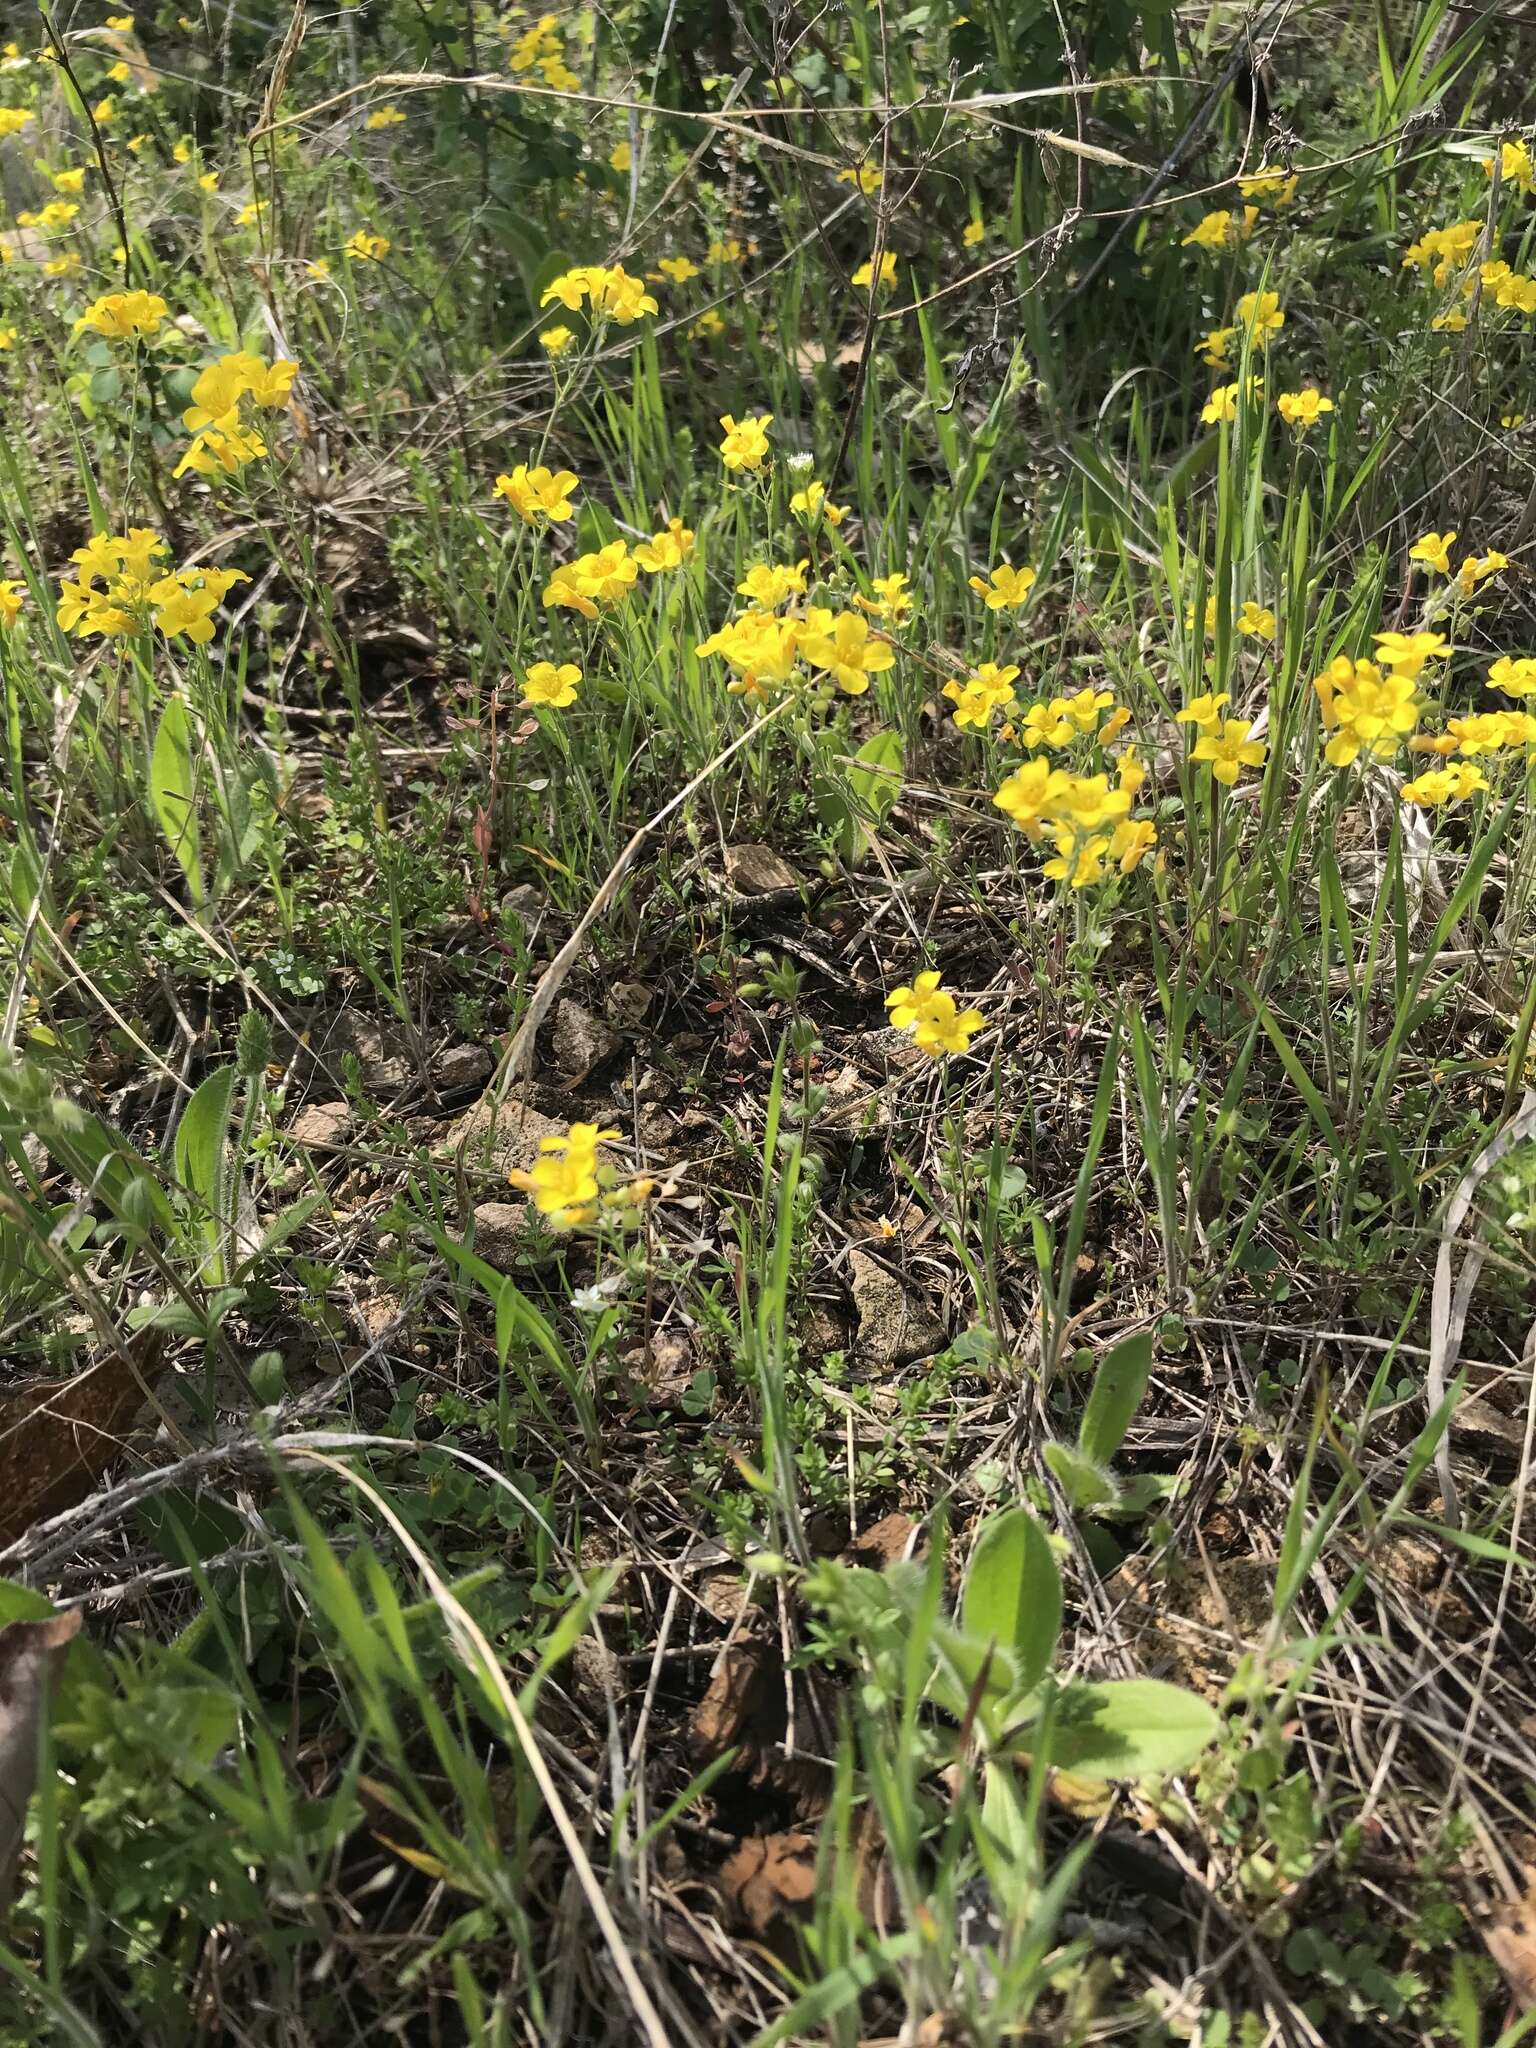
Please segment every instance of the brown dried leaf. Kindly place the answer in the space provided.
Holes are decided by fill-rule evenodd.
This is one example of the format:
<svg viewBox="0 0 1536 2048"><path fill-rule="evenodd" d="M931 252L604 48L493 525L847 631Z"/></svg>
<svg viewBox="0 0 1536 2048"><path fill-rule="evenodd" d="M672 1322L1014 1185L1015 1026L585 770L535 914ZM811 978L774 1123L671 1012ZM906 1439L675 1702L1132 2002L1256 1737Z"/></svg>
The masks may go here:
<svg viewBox="0 0 1536 2048"><path fill-rule="evenodd" d="M0 1407L0 1545L14 1542L36 1521L82 1500L123 1448L123 1436L145 1402L164 1363L160 1332L144 1331L70 1380L37 1383L12 1394Z"/></svg>
<svg viewBox="0 0 1536 2048"><path fill-rule="evenodd" d="M694 1711L690 1726L690 1740L695 1753L707 1761L740 1743L763 1706L769 1690L769 1648L760 1638L740 1638L728 1647L716 1663L707 1690Z"/></svg>
<svg viewBox="0 0 1536 2048"><path fill-rule="evenodd" d="M10 1903L24 1831L27 1805L36 1780L38 1742L48 1682L66 1646L80 1630L81 1616L78 1608L34 1621L15 1621L0 1629L0 1909Z"/></svg>
<svg viewBox="0 0 1536 2048"><path fill-rule="evenodd" d="M850 1563L872 1569L882 1570L907 1556L909 1543L916 1526L909 1516L893 1511L866 1529L848 1549L847 1558Z"/></svg>
<svg viewBox="0 0 1536 2048"><path fill-rule="evenodd" d="M1506 1978L1515 2001L1526 2012L1536 2006L1536 1866L1525 1867L1526 1890L1518 1900L1504 1902L1495 1907L1481 1930L1487 1948Z"/></svg>

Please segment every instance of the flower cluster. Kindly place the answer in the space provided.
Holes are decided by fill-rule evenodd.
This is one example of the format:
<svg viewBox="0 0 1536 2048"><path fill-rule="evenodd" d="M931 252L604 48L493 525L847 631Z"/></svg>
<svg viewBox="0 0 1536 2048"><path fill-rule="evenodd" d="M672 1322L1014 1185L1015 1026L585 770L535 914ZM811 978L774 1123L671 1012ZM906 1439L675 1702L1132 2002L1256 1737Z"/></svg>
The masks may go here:
<svg viewBox="0 0 1536 2048"><path fill-rule="evenodd" d="M801 664L822 672L830 686L854 697L866 693L872 676L892 668L896 657L890 642L872 632L867 618L859 612L810 605L800 615L782 617L758 605L723 626L695 648L700 657L721 656L733 673L728 693L766 698L769 684L782 686L794 679Z"/></svg>
<svg viewBox="0 0 1536 2048"><path fill-rule="evenodd" d="M1502 182L1511 185L1527 196L1536 191L1536 169L1534 169L1529 144L1524 139L1502 142L1497 162ZM1491 178L1495 167L1495 157L1480 159L1485 173Z"/></svg>
<svg viewBox="0 0 1536 2048"><path fill-rule="evenodd" d="M658 301L645 290L645 280L626 272L621 266L584 265L568 270L552 280L540 296L541 307L557 302L573 313L585 304L594 320L611 319L623 327L633 323L643 316L658 312Z"/></svg>
<svg viewBox="0 0 1536 2048"><path fill-rule="evenodd" d="M636 1179L621 1187L614 1167L599 1158L598 1147L620 1137L617 1129L599 1129L594 1123L576 1122L563 1133L541 1139L539 1156L531 1170L514 1169L507 1175L511 1184L530 1196L537 1210L557 1229L567 1229L602 1218L622 1223L646 1199L655 1183Z"/></svg>
<svg viewBox="0 0 1536 2048"><path fill-rule="evenodd" d="M1239 322L1253 337L1266 343L1269 333L1278 332L1284 325L1286 316L1280 306L1278 293L1271 291L1249 292L1238 299L1237 310Z"/></svg>
<svg viewBox="0 0 1536 2048"><path fill-rule="evenodd" d="M1323 395L1314 387L1306 387L1297 391L1280 393L1276 400L1276 408L1282 420L1297 430L1298 437L1316 424L1322 416L1335 410L1334 400Z"/></svg>
<svg viewBox="0 0 1536 2048"><path fill-rule="evenodd" d="M1483 222L1476 220L1463 220L1441 229L1430 230L1411 244L1402 259L1402 267L1429 270L1435 285L1443 285L1452 273L1467 262L1483 230Z"/></svg>
<svg viewBox="0 0 1536 2048"><path fill-rule="evenodd" d="M887 251L881 255L878 281L875 277L873 259L868 260L853 272L852 283L856 288L873 289L877 283L882 287L895 283L897 273L897 258L893 252Z"/></svg>
<svg viewBox="0 0 1536 2048"><path fill-rule="evenodd" d="M1215 780L1228 788L1236 784L1243 768L1262 769L1267 755L1266 743L1251 737L1255 721L1222 715L1231 698L1228 692L1206 693L1189 702L1176 716L1176 722L1193 728L1196 735L1190 758L1195 762L1209 766Z"/></svg>
<svg viewBox="0 0 1536 2048"><path fill-rule="evenodd" d="M772 423L772 415L748 416L738 422L732 414L719 416L725 436L719 446L720 457L726 469L733 472L760 471L772 459L767 430Z"/></svg>
<svg viewBox="0 0 1536 2048"><path fill-rule="evenodd" d="M189 471L203 475L234 474L248 462L267 453L266 444L247 417L250 408L275 411L288 406L298 366L292 359L279 359L271 363L248 351L227 354L202 371L192 388L190 405L183 412L183 423L195 437L173 472L178 477Z"/></svg>
<svg viewBox="0 0 1536 2048"><path fill-rule="evenodd" d="M1486 777L1480 769L1470 763L1458 763L1444 768L1426 770L1415 778L1401 784L1400 795L1403 801L1434 809L1450 802L1465 800L1476 792L1488 789Z"/></svg>
<svg viewBox="0 0 1536 2048"><path fill-rule="evenodd" d="M1408 557L1410 562L1438 575L1449 577L1452 573L1450 549L1459 536L1454 529L1446 532L1430 531L1422 535L1410 546ZM1509 566L1509 558L1497 549L1482 555L1465 554L1455 574L1457 595L1464 598L1473 596L1483 584Z"/></svg>
<svg viewBox="0 0 1536 2048"><path fill-rule="evenodd" d="M932 970L918 974L911 985L899 987L885 999L891 1025L910 1034L919 1049L934 1059L946 1053L965 1053L971 1037L985 1026L985 1017L976 1009L959 1010L952 994L942 988L940 972Z"/></svg>
<svg viewBox="0 0 1536 2048"><path fill-rule="evenodd" d="M1087 688L1068 698L1059 697L1029 707L1019 735L1033 754L1007 777L992 799L1034 845L1049 837L1056 854L1042 866L1046 877L1078 890L1106 880L1111 866L1128 875L1158 842L1151 819L1131 817L1132 805L1147 772L1131 750L1114 761L1114 777L1103 771L1080 774L1052 762L1047 756L1080 742L1100 751L1129 723L1129 712L1113 707L1112 692Z"/></svg>
<svg viewBox="0 0 1536 2048"><path fill-rule="evenodd" d="M666 529L653 533L649 542L639 544L633 551L634 559L642 570L653 575L679 568L693 555L696 536L679 517L672 517Z"/></svg>
<svg viewBox="0 0 1536 2048"><path fill-rule="evenodd" d="M1367 756L1388 757L1416 730L1423 708L1417 695L1417 671L1406 673L1366 660L1340 655L1315 679L1313 686L1319 698L1323 723L1330 736L1325 748L1325 759L1336 768L1350 766L1363 751Z"/></svg>
<svg viewBox="0 0 1536 2048"><path fill-rule="evenodd" d="M1201 420L1208 424L1229 424L1236 421L1241 405L1245 400L1261 403L1265 380L1251 376L1242 380L1216 386L1202 409Z"/></svg>
<svg viewBox="0 0 1536 2048"><path fill-rule="evenodd" d="M167 543L151 528L133 528L125 535L95 534L87 545L72 552L79 575L60 586L57 617L62 630L79 636L129 637L157 627L168 639L183 635L199 645L213 638L213 615L234 584L250 580L243 572L193 564L169 573L160 573L156 558L168 553Z"/></svg>
<svg viewBox="0 0 1536 2048"><path fill-rule="evenodd" d="M509 68L513 73L522 74L537 69L549 87L557 91L572 92L580 89L580 79L566 62L564 46L556 15L547 14L540 17L513 42L509 54Z"/></svg>
<svg viewBox="0 0 1536 2048"><path fill-rule="evenodd" d="M986 729L995 712L1012 712L1017 706L1012 687L1020 672L1017 666L1000 667L993 662L984 662L963 683L957 680L944 685L943 695L955 705L951 721L960 729Z"/></svg>
<svg viewBox="0 0 1536 2048"><path fill-rule="evenodd" d="M1258 219L1260 209L1256 204L1244 205L1240 214L1224 209L1207 212L1194 230L1183 238L1182 245L1214 250L1234 247L1250 238Z"/></svg>
<svg viewBox="0 0 1536 2048"><path fill-rule="evenodd" d="M1299 185L1299 175L1293 172L1288 173L1282 168L1266 164L1251 174L1238 180L1239 193L1243 199L1273 205L1277 210L1288 206L1294 201Z"/></svg>
<svg viewBox="0 0 1536 2048"><path fill-rule="evenodd" d="M571 520L574 516L571 494L579 488L577 476L568 470L551 471L545 466L530 467L519 463L511 473L498 473L493 488L494 494L504 499L525 524L534 525L544 520L553 523Z"/></svg>
<svg viewBox="0 0 1536 2048"><path fill-rule="evenodd" d="M616 607L626 600L637 579L639 564L623 540L617 540L597 551L580 556L554 569L543 591L543 601L548 607L573 609L589 620L598 618L601 607Z"/></svg>
<svg viewBox="0 0 1536 2048"><path fill-rule="evenodd" d="M833 504L827 497L825 486L821 481L813 480L802 489L793 494L790 501L790 512L810 526L824 520L831 527L839 527L847 515L847 508Z"/></svg>
<svg viewBox="0 0 1536 2048"><path fill-rule="evenodd" d="M140 290L108 294L98 297L74 323L74 332L93 331L110 340L124 340L155 336L170 312L167 302L160 295Z"/></svg>
<svg viewBox="0 0 1536 2048"><path fill-rule="evenodd" d="M1488 673L1486 686L1516 699L1524 697L1536 698L1536 658L1504 656L1495 661Z"/></svg>
<svg viewBox="0 0 1536 2048"><path fill-rule="evenodd" d="M859 607L892 624L901 624L913 610L913 598L906 588L907 578L903 572L894 572L888 575L871 577L872 597L856 596L854 601Z"/></svg>

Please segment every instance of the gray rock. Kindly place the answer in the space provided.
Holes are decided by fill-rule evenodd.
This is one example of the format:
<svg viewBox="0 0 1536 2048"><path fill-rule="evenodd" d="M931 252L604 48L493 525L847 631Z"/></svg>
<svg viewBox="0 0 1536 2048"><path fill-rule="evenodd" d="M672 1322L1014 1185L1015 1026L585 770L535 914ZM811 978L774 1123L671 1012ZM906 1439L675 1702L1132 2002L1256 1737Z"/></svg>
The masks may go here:
<svg viewBox="0 0 1536 2048"><path fill-rule="evenodd" d="M944 1326L926 1301L866 1252L855 1250L850 1255L851 1290L858 1318L857 1361L873 1372L887 1372L941 1350L947 1341Z"/></svg>
<svg viewBox="0 0 1536 2048"><path fill-rule="evenodd" d="M524 883L513 886L502 897L500 906L503 912L515 916L525 929L531 929L545 907L546 899L542 892L532 884Z"/></svg>
<svg viewBox="0 0 1536 2048"><path fill-rule="evenodd" d="M543 1263L549 1256L547 1248L541 1248L532 1228L532 1210L526 1201L492 1201L477 1205L474 1212L474 1251L497 1271L506 1274Z"/></svg>
<svg viewBox="0 0 1536 2048"><path fill-rule="evenodd" d="M490 1077L494 1064L491 1054L483 1047L471 1043L448 1048L438 1059L433 1074L438 1091L446 1094L467 1093L471 1088L481 1088Z"/></svg>
<svg viewBox="0 0 1536 2048"><path fill-rule="evenodd" d="M286 1136L296 1145L308 1148L335 1148L345 1143L353 1128L354 1116L350 1105L342 1100L308 1104L300 1110L287 1130Z"/></svg>
<svg viewBox="0 0 1536 2048"><path fill-rule="evenodd" d="M726 876L732 892L739 896L763 896L798 890L803 886L803 877L771 847L755 842L727 848L725 855Z"/></svg>
<svg viewBox="0 0 1536 2048"><path fill-rule="evenodd" d="M611 1020L621 1026L633 1028L641 1022L650 1007L654 997L654 989L646 983L627 979L614 982L606 992L605 1007Z"/></svg>
<svg viewBox="0 0 1536 2048"><path fill-rule="evenodd" d="M396 1026L384 1024L347 1009L334 1019L319 1051L332 1071L340 1073L342 1056L350 1052L357 1057L364 1084L372 1095L388 1097L398 1093L415 1078L415 1068L405 1036Z"/></svg>
<svg viewBox="0 0 1536 2048"><path fill-rule="evenodd" d="M537 1159L542 1138L563 1134L567 1126L532 1109L513 1097L498 1105L493 1093L487 1094L453 1124L447 1135L444 1150L461 1151L467 1168L485 1167L504 1176L512 1170L529 1171Z"/></svg>
<svg viewBox="0 0 1536 2048"><path fill-rule="evenodd" d="M615 1030L569 998L563 998L557 1003L551 1037L551 1049L556 1066L569 1080L578 1080L618 1052L622 1043Z"/></svg>

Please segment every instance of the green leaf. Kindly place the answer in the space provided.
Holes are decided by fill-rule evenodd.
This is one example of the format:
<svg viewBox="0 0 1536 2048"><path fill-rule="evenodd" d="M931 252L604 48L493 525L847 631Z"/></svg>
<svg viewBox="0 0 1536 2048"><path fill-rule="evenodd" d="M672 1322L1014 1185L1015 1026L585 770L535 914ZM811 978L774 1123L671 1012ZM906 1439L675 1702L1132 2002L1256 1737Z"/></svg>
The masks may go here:
<svg viewBox="0 0 1536 2048"><path fill-rule="evenodd" d="M1087 1776L1126 1779L1177 1773L1192 1765L1220 1732L1220 1716L1210 1704L1185 1689L1149 1678L1068 1685L1061 1696L1049 1757L1053 1766Z"/></svg>
<svg viewBox="0 0 1536 2048"><path fill-rule="evenodd" d="M0 1579L0 1627L15 1621L33 1621L46 1618L56 1612L53 1604L45 1595L7 1579Z"/></svg>
<svg viewBox="0 0 1536 2048"><path fill-rule="evenodd" d="M1062 1594L1060 1577L1048 1537L1039 1522L1022 1507L1001 1514L988 1523L972 1555L963 1598L962 1623L965 1633L982 1644L991 1642L1012 1653L1016 1663L1018 1688L1032 1691L1048 1669L1062 1622Z"/></svg>
<svg viewBox="0 0 1536 2048"><path fill-rule="evenodd" d="M174 1233L176 1216L166 1193L144 1159L116 1131L65 1097L53 1094L41 1069L31 1062L0 1063L0 1137L18 1143L29 1134L42 1140L50 1155L104 1205L115 1220L140 1231L152 1224L168 1234Z"/></svg>
<svg viewBox="0 0 1536 2048"><path fill-rule="evenodd" d="M882 731L861 745L847 769L846 778L831 773L817 778L814 795L817 813L824 826L836 835L839 853L850 865L863 854L869 829L877 829L887 819L901 791L904 751L899 733Z"/></svg>
<svg viewBox="0 0 1536 2048"><path fill-rule="evenodd" d="M189 1099L176 1131L173 1148L175 1175L196 1203L196 1232L206 1251L202 1276L214 1285L226 1279L221 1245L232 1216L228 1178L228 1135L235 1075L233 1064L208 1073Z"/></svg>
<svg viewBox="0 0 1536 2048"><path fill-rule="evenodd" d="M1084 1458L1094 1465L1106 1464L1120 1446L1146 1390L1152 1363L1152 1340L1149 1330L1125 1338L1100 1360L1080 1428L1078 1446Z"/></svg>
<svg viewBox="0 0 1536 2048"><path fill-rule="evenodd" d="M1070 1508L1075 1515L1116 1504L1119 1492L1113 1475L1101 1465L1083 1456L1080 1451L1058 1442L1050 1441L1042 1446L1045 1462L1065 1493Z"/></svg>
<svg viewBox="0 0 1536 2048"><path fill-rule="evenodd" d="M185 703L175 696L166 705L153 745L150 767L150 793L155 814L173 854L184 873L194 903L200 906L205 900L201 869L200 831L197 822L193 731Z"/></svg>

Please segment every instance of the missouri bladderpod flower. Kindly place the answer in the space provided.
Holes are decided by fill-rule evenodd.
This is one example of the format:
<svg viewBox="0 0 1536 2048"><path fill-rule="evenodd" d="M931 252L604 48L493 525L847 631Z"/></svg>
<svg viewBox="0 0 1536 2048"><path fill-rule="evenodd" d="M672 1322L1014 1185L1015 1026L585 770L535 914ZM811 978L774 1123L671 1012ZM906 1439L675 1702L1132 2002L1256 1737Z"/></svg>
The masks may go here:
<svg viewBox="0 0 1536 2048"><path fill-rule="evenodd" d="M770 611L793 595L804 595L809 564L806 557L793 564L758 564L748 569L742 581L737 586L737 593L750 598L755 605Z"/></svg>
<svg viewBox="0 0 1536 2048"><path fill-rule="evenodd" d="M600 1194L598 1146L620 1137L617 1129L599 1129L595 1124L580 1122L572 1124L565 1134L542 1138L539 1156L531 1170L513 1169L508 1175L509 1183L530 1195L536 1208L558 1228L566 1228L588 1220Z"/></svg>
<svg viewBox="0 0 1536 2048"><path fill-rule="evenodd" d="M906 588L907 578L903 572L893 572L888 575L871 578L872 598L855 595L854 603L860 608L894 625L902 623L913 609L913 598Z"/></svg>
<svg viewBox="0 0 1536 2048"><path fill-rule="evenodd" d="M803 634L800 651L807 662L829 674L842 692L859 696L868 690L870 677L894 666L895 652L885 640L872 636L868 620L858 612L846 611L833 615L825 631Z"/></svg>
<svg viewBox="0 0 1536 2048"><path fill-rule="evenodd" d="M1217 722L1226 704L1230 702L1230 692L1200 694L1175 714L1175 722L1179 724L1192 724L1201 729Z"/></svg>
<svg viewBox="0 0 1536 2048"><path fill-rule="evenodd" d="M1375 662L1339 656L1314 681L1325 727L1331 733L1324 756L1334 766L1350 766L1361 753L1388 756L1416 729L1420 714L1413 678L1382 671Z"/></svg>
<svg viewBox="0 0 1536 2048"><path fill-rule="evenodd" d="M1278 294L1272 290L1246 293L1239 299L1237 305L1238 320L1257 338L1266 342L1269 335L1280 330L1285 325L1285 315L1280 306Z"/></svg>
<svg viewBox="0 0 1536 2048"><path fill-rule="evenodd" d="M583 265L569 270L552 280L540 296L540 307L558 302L568 310L577 311L586 305L595 319L611 319L622 327L658 310L658 301L644 290L644 280L624 271L622 266Z"/></svg>
<svg viewBox="0 0 1536 2048"><path fill-rule="evenodd" d="M543 465L531 468L519 463L510 474L498 474L493 492L507 501L525 524L536 524L542 521L563 522L575 518L571 495L580 487L575 473L563 470L553 472Z"/></svg>
<svg viewBox="0 0 1536 2048"><path fill-rule="evenodd" d="M1264 386L1262 378L1250 377L1244 380L1216 386L1202 409L1201 420L1208 424L1231 423L1236 421L1241 403L1248 397L1256 401L1262 397Z"/></svg>
<svg viewBox="0 0 1536 2048"><path fill-rule="evenodd" d="M1245 719L1225 719L1202 730L1195 744L1192 757L1195 761L1209 764L1216 780L1227 786L1235 784L1244 767L1258 768L1264 764L1266 749L1264 743L1249 738L1253 722Z"/></svg>
<svg viewBox="0 0 1536 2048"><path fill-rule="evenodd" d="M1257 206L1244 209L1243 215L1237 215L1230 209L1218 209L1207 212L1195 228L1182 239L1182 245L1214 250L1226 248L1250 235L1258 213Z"/></svg>
<svg viewBox="0 0 1536 2048"><path fill-rule="evenodd" d="M892 251L882 253L878 283L882 287L894 283L897 273L897 258ZM874 282L873 259L869 259L853 272L852 282L855 287L869 289Z"/></svg>
<svg viewBox="0 0 1536 2048"><path fill-rule="evenodd" d="M1000 667L991 662L981 664L964 682L953 680L945 685L942 694L954 704L952 722L960 729L979 729L988 726L995 712L1016 708L1012 685L1020 672L1017 666Z"/></svg>
<svg viewBox="0 0 1536 2048"><path fill-rule="evenodd" d="M1440 574L1448 575L1451 569L1449 549L1458 536L1455 530L1442 533L1433 530L1420 536L1409 549L1409 560Z"/></svg>
<svg viewBox="0 0 1536 2048"><path fill-rule="evenodd" d="M1536 698L1536 658L1502 656L1489 668L1486 686L1516 699L1529 697Z"/></svg>
<svg viewBox="0 0 1536 2048"><path fill-rule="evenodd" d="M1037 581L1037 572L1031 567L1015 568L1004 562L991 570L986 577L972 575L968 580L969 587L980 595L989 610L1011 609L1022 605Z"/></svg>
<svg viewBox="0 0 1536 2048"><path fill-rule="evenodd" d="M825 485L819 481L813 480L802 489L795 492L790 499L790 512L811 523L819 519L834 527L840 525L846 516L848 508L835 505L827 499Z"/></svg>
<svg viewBox="0 0 1536 2048"><path fill-rule="evenodd" d="M1073 780L1066 771L1052 766L1042 754L1025 762L1007 778L991 799L1032 842L1039 843L1047 822L1054 817L1070 789Z"/></svg>
<svg viewBox="0 0 1536 2048"><path fill-rule="evenodd" d="M97 298L75 322L74 333L90 330L108 339L121 340L156 335L170 312L167 302L158 294L136 290L106 294Z"/></svg>
<svg viewBox="0 0 1536 2048"><path fill-rule="evenodd" d="M576 701L578 685L582 679L582 670L574 663L555 664L548 661L539 661L530 665L524 673L524 694L521 701L524 705L563 708Z"/></svg>
<svg viewBox="0 0 1536 2048"><path fill-rule="evenodd" d="M761 470L772 457L767 429L772 423L773 415L749 416L738 422L732 414L720 415L720 425L726 431L718 450L726 470L734 472Z"/></svg>
<svg viewBox="0 0 1536 2048"><path fill-rule="evenodd" d="M572 608L588 619L597 619L601 607L623 604L638 577L638 564L623 540L616 540L600 550L579 557L554 569L542 594L546 606Z"/></svg>
<svg viewBox="0 0 1536 2048"><path fill-rule="evenodd" d="M985 1017L976 1009L959 1010L953 996L941 987L941 973L931 970L918 974L911 985L899 987L885 999L892 1026L910 1033L919 1049L935 1058L947 1053L965 1053L971 1037L985 1026Z"/></svg>
<svg viewBox="0 0 1536 2048"><path fill-rule="evenodd" d="M1442 635L1426 630L1409 633L1392 630L1373 635L1377 663L1394 674L1416 681L1426 662L1450 650L1450 644Z"/></svg>
<svg viewBox="0 0 1536 2048"><path fill-rule="evenodd" d="M1298 434L1304 433L1324 415L1335 410L1333 399L1324 396L1314 387L1305 387L1299 391L1281 393L1276 400L1277 411L1284 422L1297 430Z"/></svg>
<svg viewBox="0 0 1536 2048"><path fill-rule="evenodd" d="M1470 762L1463 762L1425 771L1417 777L1402 784L1400 794L1402 801L1414 803L1426 808L1434 808L1450 802L1461 801L1489 787L1486 777L1481 770Z"/></svg>
<svg viewBox="0 0 1536 2048"><path fill-rule="evenodd" d="M638 544L633 551L634 559L643 571L654 574L680 567L694 553L695 533L686 527L681 518L673 517L665 530L653 533L649 542Z"/></svg>
<svg viewBox="0 0 1536 2048"><path fill-rule="evenodd" d="M1509 567L1509 558L1496 550L1490 550L1485 556L1465 556L1457 575L1458 591L1464 597L1471 597L1485 581Z"/></svg>

